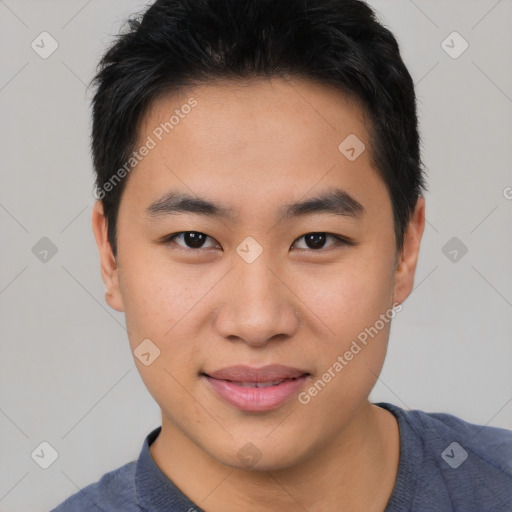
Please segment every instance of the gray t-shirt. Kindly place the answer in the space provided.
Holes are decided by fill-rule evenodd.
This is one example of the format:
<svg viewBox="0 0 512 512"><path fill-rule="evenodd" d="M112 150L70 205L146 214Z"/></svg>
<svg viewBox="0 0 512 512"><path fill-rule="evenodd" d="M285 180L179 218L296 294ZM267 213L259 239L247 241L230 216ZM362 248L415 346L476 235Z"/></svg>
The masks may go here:
<svg viewBox="0 0 512 512"><path fill-rule="evenodd" d="M384 512L512 512L512 431L468 423L452 415L441 413L427 413L416 410L407 411L388 403L376 403L381 407L393 413L398 421L400 433L400 459L395 488ZM202 512L201 508L186 497L161 471L152 458L149 447L159 434L162 427L158 427L146 437L138 459L106 474L97 482L89 485L70 497L51 512L197 512Z"/></svg>

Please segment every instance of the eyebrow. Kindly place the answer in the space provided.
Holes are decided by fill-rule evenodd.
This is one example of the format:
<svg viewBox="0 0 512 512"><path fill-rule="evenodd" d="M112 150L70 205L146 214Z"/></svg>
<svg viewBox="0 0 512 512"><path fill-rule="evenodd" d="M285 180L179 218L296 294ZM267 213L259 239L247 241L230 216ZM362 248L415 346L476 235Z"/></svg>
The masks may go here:
<svg viewBox="0 0 512 512"><path fill-rule="evenodd" d="M332 188L321 194L308 200L287 204L280 208L281 216L286 218L303 216L315 214L332 214L356 219L362 217L365 212L363 205L341 188ZM146 208L146 214L151 217L158 217L167 215L188 213L231 220L235 218L234 211L231 207L219 203L215 203L201 197L189 195L185 193L169 191Z"/></svg>

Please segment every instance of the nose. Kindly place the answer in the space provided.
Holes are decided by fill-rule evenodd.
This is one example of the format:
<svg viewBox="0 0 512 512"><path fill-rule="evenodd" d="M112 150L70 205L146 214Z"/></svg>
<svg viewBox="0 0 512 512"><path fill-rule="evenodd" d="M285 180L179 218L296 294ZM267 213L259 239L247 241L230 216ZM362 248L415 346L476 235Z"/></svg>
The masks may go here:
<svg viewBox="0 0 512 512"><path fill-rule="evenodd" d="M221 301L222 305L217 309L215 320L215 327L217 332L226 339L242 341L253 346L262 346L272 341L283 340L294 335L299 325L299 321L296 311L296 298L290 288L289 279L262 255L255 262L247 263L241 259L235 263L235 268L226 276L229 280L223 290Z"/></svg>

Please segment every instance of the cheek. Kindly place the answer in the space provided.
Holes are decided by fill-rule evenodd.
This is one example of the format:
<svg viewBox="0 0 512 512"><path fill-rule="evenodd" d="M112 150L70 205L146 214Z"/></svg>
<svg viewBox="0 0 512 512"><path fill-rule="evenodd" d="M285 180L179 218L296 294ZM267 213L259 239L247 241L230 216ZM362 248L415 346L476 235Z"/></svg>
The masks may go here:
<svg viewBox="0 0 512 512"><path fill-rule="evenodd" d="M354 258L348 258L335 270L324 276L319 271L315 273L308 272L308 279L301 279L299 295L308 298L306 302L325 328L319 339L317 372L321 381L312 392L322 396L314 400L319 407L318 414L323 414L321 404L326 402L344 407L351 406L355 407L362 397L368 396L377 378L385 358L391 321L396 313L392 310L393 284L393 255L369 249L368 251L361 250Z"/></svg>
<svg viewBox="0 0 512 512"><path fill-rule="evenodd" d="M393 283L392 262L391 258L377 258L362 251L358 255L344 260L338 265L327 268L316 268L312 267L295 279L294 290L303 301L311 313L319 319L325 328L323 335L334 340L345 340L356 336L363 329L374 323L391 305L393 290Z"/></svg>
<svg viewBox="0 0 512 512"><path fill-rule="evenodd" d="M311 304L316 308L315 312L329 328L327 334L319 338L316 354L317 362L315 379L299 398L304 407L304 421L312 417L322 425L329 425L333 436L355 412L361 403L370 393L379 375L385 358L391 323L396 313L392 309L393 276L387 264L370 264L362 258L357 265L334 274L325 280L321 293L319 287L309 287ZM333 421L332 410L344 411Z"/></svg>
<svg viewBox="0 0 512 512"><path fill-rule="evenodd" d="M134 341L141 337L163 341L171 339L174 331L182 329L187 323L187 319L194 307L201 299L214 282L214 276L202 275L198 273L198 267L188 269L182 265L178 268L167 261L159 261L147 257L143 261L131 260L120 272L120 286L126 313L126 322Z"/></svg>
<svg viewBox="0 0 512 512"><path fill-rule="evenodd" d="M146 387L157 403L174 411L195 408L195 403L189 404L189 395L183 392L182 386L190 380L191 371L195 371L200 355L200 343L193 341L199 337L193 335L191 329L198 328L197 320L194 316L194 305L198 303L209 287L206 281L203 286L192 286L190 276L183 272L179 272L167 265L146 259L138 264L134 257L120 274L120 286L125 306L126 322L130 344L136 366ZM143 352L137 348L147 339L151 340L150 351L151 362L147 365L136 355ZM199 409L196 416L201 417ZM159 354L153 360L153 354Z"/></svg>
<svg viewBox="0 0 512 512"><path fill-rule="evenodd" d="M179 401L183 391L178 383L187 383L192 379L205 357L204 336L200 335L208 328L207 300L209 291L219 284L225 271L208 271L206 265L203 271L199 265L181 265L171 264L168 259L151 257L148 253L144 258L133 258L124 266L120 276L120 286L124 301L126 322L130 343L139 372L148 389L157 401L165 398ZM144 365L136 358L137 348L147 338L158 347L159 355L149 367Z"/></svg>

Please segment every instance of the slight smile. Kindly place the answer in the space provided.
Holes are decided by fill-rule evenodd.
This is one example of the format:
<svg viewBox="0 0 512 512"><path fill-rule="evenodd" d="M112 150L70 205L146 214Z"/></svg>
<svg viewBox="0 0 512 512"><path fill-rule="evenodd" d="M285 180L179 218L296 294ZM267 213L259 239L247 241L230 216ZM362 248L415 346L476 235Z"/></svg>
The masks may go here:
<svg viewBox="0 0 512 512"><path fill-rule="evenodd" d="M293 396L297 394L311 376L309 372L296 368L280 365L271 365L258 368L238 365L211 372L201 372L200 375L215 394L231 405L242 411L249 412L264 412L276 409L285 403Z"/></svg>

